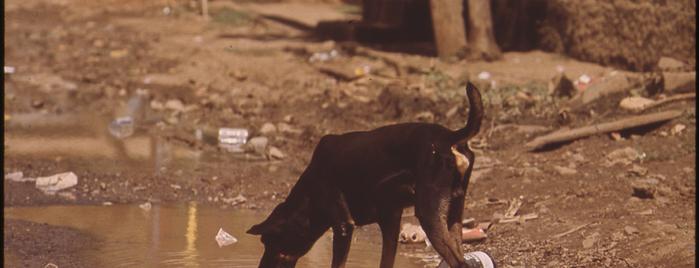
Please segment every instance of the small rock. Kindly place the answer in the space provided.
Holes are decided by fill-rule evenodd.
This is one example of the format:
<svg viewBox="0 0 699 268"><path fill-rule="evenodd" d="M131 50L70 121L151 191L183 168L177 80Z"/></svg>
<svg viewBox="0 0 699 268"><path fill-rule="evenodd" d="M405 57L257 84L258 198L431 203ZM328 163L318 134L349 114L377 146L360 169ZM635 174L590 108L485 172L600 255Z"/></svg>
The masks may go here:
<svg viewBox="0 0 699 268"><path fill-rule="evenodd" d="M291 125L282 122L277 124L277 130L282 133L300 134L302 131L291 126Z"/></svg>
<svg viewBox="0 0 699 268"><path fill-rule="evenodd" d="M633 183L632 182L632 187L633 191L632 196L637 197L643 199L652 199L654 198L657 191L654 185L651 183L644 181L637 181Z"/></svg>
<svg viewBox="0 0 699 268"><path fill-rule="evenodd" d="M582 245L583 243L583 248L588 249L593 247L595 243L599 240L599 233L596 232L588 236L583 240Z"/></svg>
<svg viewBox="0 0 699 268"><path fill-rule="evenodd" d="M554 166L555 171L561 175L572 175L577 174L577 171L574 169L566 167L558 166Z"/></svg>
<svg viewBox="0 0 699 268"><path fill-rule="evenodd" d="M285 154L279 149L273 146L271 146L268 153L271 159L281 159L285 158Z"/></svg>
<svg viewBox="0 0 699 268"><path fill-rule="evenodd" d="M480 72L477 76L480 80L487 80L491 78L491 74L490 73L486 71L484 71Z"/></svg>
<svg viewBox="0 0 699 268"><path fill-rule="evenodd" d="M108 201L104 202L101 204L104 206L109 206L113 205L113 203Z"/></svg>
<svg viewBox="0 0 699 268"><path fill-rule="evenodd" d="M163 103L159 101L155 100L152 100L150 103L151 110L152 109L158 111L163 110L165 107Z"/></svg>
<svg viewBox="0 0 699 268"><path fill-rule="evenodd" d="M615 150L609 153L606 157L609 161L608 161L607 165L610 166L620 163L624 165L627 165L641 157L641 153L634 149L630 147L626 147L624 148Z"/></svg>
<svg viewBox="0 0 699 268"><path fill-rule="evenodd" d="M560 73L551 80L548 85L548 91L549 95L556 97L573 97L576 93L576 89L573 83L570 79L566 77L564 73Z"/></svg>
<svg viewBox="0 0 699 268"><path fill-rule="evenodd" d="M648 169L641 166L637 165L634 164L628 171L629 173L640 176L644 176L644 175L648 174Z"/></svg>
<svg viewBox="0 0 699 268"><path fill-rule="evenodd" d="M416 115L415 116L415 120L423 122L433 122L435 117L433 113L429 111L425 111L421 112Z"/></svg>
<svg viewBox="0 0 699 268"><path fill-rule="evenodd" d="M671 135L675 135L680 134L685 128L686 130L686 126L682 124L677 124L671 129L670 133Z"/></svg>
<svg viewBox="0 0 699 268"><path fill-rule="evenodd" d="M611 133L610 134L611 138L616 141L620 141L624 139L619 132L613 132Z"/></svg>
<svg viewBox="0 0 699 268"><path fill-rule="evenodd" d="M178 99L171 99L167 101L166 102L164 106L165 108L177 111L181 111L184 110L184 106L183 102Z"/></svg>
<svg viewBox="0 0 699 268"><path fill-rule="evenodd" d="M44 105L44 101L42 100L34 100L31 102L31 106L34 108L37 108L38 109L43 107Z"/></svg>
<svg viewBox="0 0 699 268"><path fill-rule="evenodd" d="M265 152L268 146L269 140L267 137L263 137L259 136L261 137L254 137L249 140L245 145L246 149L249 151L259 154L264 155Z"/></svg>
<svg viewBox="0 0 699 268"><path fill-rule="evenodd" d="M636 228L632 226L625 226L624 228L624 232L628 235L636 234L639 233L639 230Z"/></svg>
<svg viewBox="0 0 699 268"><path fill-rule="evenodd" d="M620 103L619 104L620 108L631 111L638 111L642 109L646 106L654 102L653 100L647 98L641 97L627 97L623 99L622 99Z"/></svg>
<svg viewBox="0 0 699 268"><path fill-rule="evenodd" d="M292 122L294 118L293 115L286 115L283 119L285 122L290 123Z"/></svg>
<svg viewBox="0 0 699 268"><path fill-rule="evenodd" d="M673 58L667 57L661 57L658 62L658 68L662 71L678 71L683 69L685 65L686 64L682 62Z"/></svg>
<svg viewBox="0 0 699 268"><path fill-rule="evenodd" d="M264 123L260 129L260 133L264 135L272 134L273 133L277 131L277 129L275 125L271 123Z"/></svg>

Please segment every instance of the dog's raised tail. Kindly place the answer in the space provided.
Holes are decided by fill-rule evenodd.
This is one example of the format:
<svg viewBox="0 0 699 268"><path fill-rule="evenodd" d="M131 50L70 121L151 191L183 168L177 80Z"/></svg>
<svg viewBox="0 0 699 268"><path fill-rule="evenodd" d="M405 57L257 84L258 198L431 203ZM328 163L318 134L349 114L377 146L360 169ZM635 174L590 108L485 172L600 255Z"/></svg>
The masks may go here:
<svg viewBox="0 0 699 268"><path fill-rule="evenodd" d="M474 136L479 132L483 115L483 106L481 96L479 91L471 82L467 82L466 91L468 97L469 103L469 114L467 123L465 127L460 129L453 132L452 137L452 144L460 144L467 141Z"/></svg>

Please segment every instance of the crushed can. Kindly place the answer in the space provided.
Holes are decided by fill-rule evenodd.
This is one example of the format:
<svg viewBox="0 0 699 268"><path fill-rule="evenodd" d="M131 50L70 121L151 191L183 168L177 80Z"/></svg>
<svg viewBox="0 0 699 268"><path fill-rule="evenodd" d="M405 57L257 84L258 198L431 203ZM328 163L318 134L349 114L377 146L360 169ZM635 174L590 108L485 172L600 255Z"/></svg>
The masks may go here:
<svg viewBox="0 0 699 268"><path fill-rule="evenodd" d="M497 267L492 257L488 254L482 251L475 251L473 252L469 252L464 254L464 259L467 267L472 268L495 268ZM449 268L449 265L443 260L439 263L438 268Z"/></svg>
<svg viewBox="0 0 699 268"><path fill-rule="evenodd" d="M249 134L248 130L243 128L220 128L218 134L219 146L230 152L243 152L244 150L243 145L247 143L247 139Z"/></svg>

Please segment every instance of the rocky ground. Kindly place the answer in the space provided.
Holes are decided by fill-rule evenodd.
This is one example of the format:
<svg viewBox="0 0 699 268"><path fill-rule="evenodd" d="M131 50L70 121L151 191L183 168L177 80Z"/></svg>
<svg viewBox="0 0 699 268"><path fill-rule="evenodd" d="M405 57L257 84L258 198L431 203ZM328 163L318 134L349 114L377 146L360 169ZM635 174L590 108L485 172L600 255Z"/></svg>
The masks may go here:
<svg viewBox="0 0 699 268"><path fill-rule="evenodd" d="M482 91L486 108L483 130L471 144L477 151L476 170L467 194L466 215L482 222L504 213L512 202L522 201L517 215L534 213L539 217L522 222L493 224L485 241L464 245L467 250L488 250L503 267L694 267L695 248L695 145L696 129L694 99L673 102L639 113L618 107L621 100L632 95L656 99L694 90L680 85L686 77L665 65L664 83L654 87L652 75L613 69L542 52L506 53L501 61L444 63L430 57L384 52L378 47L371 48L316 39L309 31L260 15L260 4L214 1L210 5L211 20L202 20L196 5L185 2L143 4L139 1L35 1L7 1L5 15L5 66L15 67L14 73L5 74L5 174L22 171L24 177L35 178L72 170L80 180L76 186L53 195L44 194L30 182L4 181L4 206L32 206L56 204L92 204L195 201L227 209L254 209L269 211L283 199L307 164L313 148L322 135L372 128L396 122L418 121L435 122L454 129L462 126L469 112L463 90L466 81L474 81ZM56 241L38 239L34 229L52 233L58 240L93 240L79 231L21 221L5 221L5 257L26 260L25 256L34 256L26 266L54 259L77 266L90 266L77 260L89 246L54 251ZM637 115L670 110L682 111L680 116L667 122L584 138L533 152L524 144L553 130L582 127ZM572 110L567 97L550 91L560 84L549 82L561 72L575 82L572 94L611 83L616 77L625 77L621 90ZM136 96L143 96L134 137L118 140L107 131L109 122ZM251 137L261 137L247 153L231 153L217 146L216 130L221 127L247 128ZM288 4L300 14L332 14L336 17L357 17L352 6L318 4L310 6L324 12L307 12L308 6ZM402 248L416 255L434 253L417 246ZM319 15L302 15L308 21L328 19ZM592 78L586 85L582 75ZM40 245L29 252L30 245Z"/></svg>

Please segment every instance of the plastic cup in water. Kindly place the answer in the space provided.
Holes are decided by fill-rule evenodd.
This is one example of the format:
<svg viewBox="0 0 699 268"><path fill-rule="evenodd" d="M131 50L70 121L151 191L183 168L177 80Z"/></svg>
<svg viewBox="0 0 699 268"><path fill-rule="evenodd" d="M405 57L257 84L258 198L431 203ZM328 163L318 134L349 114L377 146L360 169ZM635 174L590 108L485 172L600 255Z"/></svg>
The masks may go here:
<svg viewBox="0 0 699 268"><path fill-rule="evenodd" d="M473 252L469 252L464 254L464 258L467 267L472 268L496 268L495 262L490 255L484 252L480 251L475 251ZM449 268L449 266L443 259L438 266L438 268Z"/></svg>

